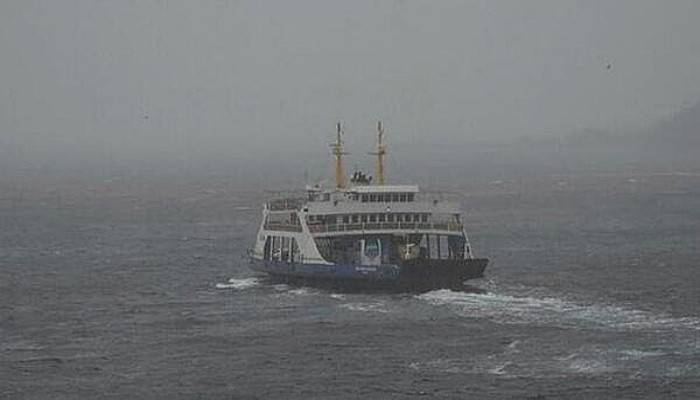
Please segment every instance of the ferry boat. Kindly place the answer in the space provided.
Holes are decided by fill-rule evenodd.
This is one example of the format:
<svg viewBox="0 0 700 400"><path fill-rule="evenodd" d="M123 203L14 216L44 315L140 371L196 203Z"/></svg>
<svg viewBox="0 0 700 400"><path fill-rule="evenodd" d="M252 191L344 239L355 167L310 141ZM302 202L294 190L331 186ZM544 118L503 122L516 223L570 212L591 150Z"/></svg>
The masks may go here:
<svg viewBox="0 0 700 400"><path fill-rule="evenodd" d="M386 184L384 160L386 155L383 125L379 121L376 152L371 153L376 156L376 181L359 171L355 171L348 183L343 169L343 154L342 129L338 122L336 140L331 146L335 161L335 187L325 188L318 185L307 187L303 196L274 199L264 204L261 223L254 247L248 251L249 268L285 281L297 281L345 286L378 287L412 290L460 287L466 280L483 276L489 259L475 257L470 245L459 205L440 196L421 192L417 185Z"/></svg>

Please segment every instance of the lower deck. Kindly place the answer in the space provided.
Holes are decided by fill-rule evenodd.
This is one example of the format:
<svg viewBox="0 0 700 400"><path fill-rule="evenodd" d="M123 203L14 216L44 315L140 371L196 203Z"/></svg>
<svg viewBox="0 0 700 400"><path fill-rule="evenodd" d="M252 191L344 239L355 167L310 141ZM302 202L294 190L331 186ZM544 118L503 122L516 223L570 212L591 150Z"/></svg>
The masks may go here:
<svg viewBox="0 0 700 400"><path fill-rule="evenodd" d="M416 260L405 262L401 265L388 264L374 265L350 264L311 264L263 260L255 258L250 258L250 268L256 271L263 272L282 280L297 281L301 280L312 284L317 283L334 284L340 286L373 287L382 287L405 290L416 290L440 288L455 288L461 286L465 280L483 277L484 271L488 263L488 259L436 260Z"/></svg>
<svg viewBox="0 0 700 400"><path fill-rule="evenodd" d="M399 265L412 260L430 261L449 260L460 260L472 258L469 246L465 237L460 231L460 234L445 235L421 233L415 233L402 235L388 234L347 235L330 237L314 237L311 246L315 247L321 258L314 261L305 255L304 246L300 247L295 238L272 234L268 234L262 247L261 258L268 261L283 261L302 264L317 261L341 265L347 264L368 265L376 266L387 264Z"/></svg>

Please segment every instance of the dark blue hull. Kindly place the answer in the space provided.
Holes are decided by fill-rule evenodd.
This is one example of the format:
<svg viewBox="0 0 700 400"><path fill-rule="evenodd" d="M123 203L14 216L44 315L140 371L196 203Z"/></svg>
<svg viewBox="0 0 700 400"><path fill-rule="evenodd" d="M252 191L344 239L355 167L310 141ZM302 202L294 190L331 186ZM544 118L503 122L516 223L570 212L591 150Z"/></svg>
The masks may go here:
<svg viewBox="0 0 700 400"><path fill-rule="evenodd" d="M401 265L380 265L376 266L349 264L305 264L274 261L268 261L250 258L250 268L257 271L266 273L279 280L288 281L301 281L312 284L330 284L337 286L386 288L408 290L417 290L439 288L452 288L461 286L465 280L482 277L488 263L488 259L446 260L417 260Z"/></svg>

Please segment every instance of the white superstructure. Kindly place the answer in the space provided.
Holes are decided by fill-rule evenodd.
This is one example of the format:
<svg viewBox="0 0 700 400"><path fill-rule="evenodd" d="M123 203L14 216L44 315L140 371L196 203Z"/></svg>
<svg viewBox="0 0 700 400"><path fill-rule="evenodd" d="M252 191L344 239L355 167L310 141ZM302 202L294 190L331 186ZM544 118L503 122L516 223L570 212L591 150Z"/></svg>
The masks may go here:
<svg viewBox="0 0 700 400"><path fill-rule="evenodd" d="M363 264L367 262L367 253L377 251L377 263L390 264L417 258L454 260L473 258L462 219L459 205L436 196L422 193L417 185L371 184L372 178L356 171L347 184L341 160L343 154L340 125L338 125L337 140L332 146L336 161L336 188L326 189L316 186L308 186L304 197L278 199L265 203L263 210L263 218L252 256L260 260L329 265L348 263ZM377 173L379 182L385 182L383 158L386 153L382 140L383 132L380 123L377 154L378 158Z"/></svg>

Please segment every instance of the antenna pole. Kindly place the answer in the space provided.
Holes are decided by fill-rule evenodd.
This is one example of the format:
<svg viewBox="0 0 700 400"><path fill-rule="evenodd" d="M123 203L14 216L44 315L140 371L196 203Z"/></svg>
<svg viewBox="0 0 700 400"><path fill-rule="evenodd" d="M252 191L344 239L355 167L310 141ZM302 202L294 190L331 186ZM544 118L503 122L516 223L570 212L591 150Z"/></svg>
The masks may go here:
<svg viewBox="0 0 700 400"><path fill-rule="evenodd" d="M340 121L337 124L337 131L336 142L332 144L331 143L332 153L336 158L335 171L336 188L341 189L346 187L345 179L345 175L343 167L342 159L342 155L347 153L343 152L341 136L342 131Z"/></svg>

